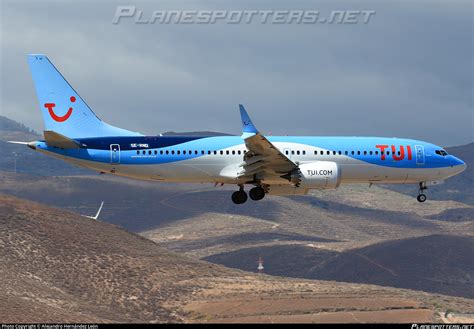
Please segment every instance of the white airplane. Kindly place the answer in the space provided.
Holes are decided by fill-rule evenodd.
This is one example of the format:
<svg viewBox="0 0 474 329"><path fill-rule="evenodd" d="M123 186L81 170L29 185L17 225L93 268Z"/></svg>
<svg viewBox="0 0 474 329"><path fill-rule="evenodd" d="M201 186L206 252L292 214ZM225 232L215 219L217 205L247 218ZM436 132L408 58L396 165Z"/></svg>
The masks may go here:
<svg viewBox="0 0 474 329"><path fill-rule="evenodd" d="M305 195L312 189L334 189L342 184L359 183L372 183L396 184L413 183L419 186L418 201L423 202L427 199L424 191L428 185L438 183L465 170L466 164L461 160L449 154L441 147L420 140L378 137L346 137L264 136L255 127L243 106L239 105L242 124L242 136L147 136L112 126L99 119L84 101L69 84L44 54L28 55L30 66L45 125L44 140L26 143L30 148L80 166L106 173L140 179L164 182L183 182L233 184L239 187L232 195L232 201L237 204L245 203L248 197L244 189L246 185L250 186L249 195L252 200L261 200L267 195Z"/></svg>

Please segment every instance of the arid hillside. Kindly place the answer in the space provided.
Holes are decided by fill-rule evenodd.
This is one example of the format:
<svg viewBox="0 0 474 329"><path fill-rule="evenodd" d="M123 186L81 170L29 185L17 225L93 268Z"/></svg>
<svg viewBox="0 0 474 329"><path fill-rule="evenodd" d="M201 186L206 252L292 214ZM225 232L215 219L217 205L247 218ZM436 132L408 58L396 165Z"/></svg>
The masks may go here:
<svg viewBox="0 0 474 329"><path fill-rule="evenodd" d="M188 258L161 248L151 241L110 224L92 220L64 211L0 194L0 321L5 322L234 322L418 322L443 321L440 315L448 309L463 312L474 312L474 304L472 300L369 285L310 280L299 280L251 274Z"/></svg>
<svg viewBox="0 0 474 329"><path fill-rule="evenodd" d="M0 196L0 251L1 291L3 295L0 299L1 322L70 321L177 321L181 318L163 304L178 299L184 294L191 294L198 286L192 287L182 282L197 276L201 278L223 276L227 271L222 267L189 259L156 246L153 242L109 224L92 220L60 210L52 209L35 203L22 201L11 197Z"/></svg>
<svg viewBox="0 0 474 329"><path fill-rule="evenodd" d="M474 298L474 237L465 236L433 235L428 236L390 241L380 243L361 248L351 249L341 252L332 251L301 245L281 245L246 248L231 252L218 254L203 258L209 261L235 268L252 271L255 267L253 262L260 257L266 260L266 274L279 275L311 279L330 280L340 282L367 283L419 290L469 298Z"/></svg>

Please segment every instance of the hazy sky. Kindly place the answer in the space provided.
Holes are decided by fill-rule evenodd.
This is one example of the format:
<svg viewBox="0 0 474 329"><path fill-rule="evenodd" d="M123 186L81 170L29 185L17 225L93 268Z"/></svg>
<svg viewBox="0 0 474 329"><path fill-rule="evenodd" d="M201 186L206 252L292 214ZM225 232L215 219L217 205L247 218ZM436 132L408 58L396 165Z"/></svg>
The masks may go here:
<svg viewBox="0 0 474 329"><path fill-rule="evenodd" d="M100 118L112 124L147 134L154 134L165 131L213 130L238 134L240 130L238 103L244 104L258 127L264 132L276 135L372 135L417 138L443 145L463 144L473 141L473 14L472 1L419 0L403 1L177 1L114 2L110 1L35 1L1 0L1 114L42 132L42 121L26 59L27 53L45 53ZM116 26L112 22L117 4L134 5L148 15L157 10L319 10L323 16L333 10L376 10L368 24L234 24L134 24L132 20L124 19Z"/></svg>

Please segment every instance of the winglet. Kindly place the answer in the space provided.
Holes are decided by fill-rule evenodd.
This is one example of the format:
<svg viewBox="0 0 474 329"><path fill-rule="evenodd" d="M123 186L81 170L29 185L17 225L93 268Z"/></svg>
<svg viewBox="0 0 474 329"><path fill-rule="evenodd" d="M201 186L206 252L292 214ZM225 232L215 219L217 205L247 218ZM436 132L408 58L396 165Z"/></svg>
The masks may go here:
<svg viewBox="0 0 474 329"><path fill-rule="evenodd" d="M252 122L243 105L239 103L239 107L241 116L242 126L242 130L243 134L242 137L245 138L252 136L258 133L258 131Z"/></svg>

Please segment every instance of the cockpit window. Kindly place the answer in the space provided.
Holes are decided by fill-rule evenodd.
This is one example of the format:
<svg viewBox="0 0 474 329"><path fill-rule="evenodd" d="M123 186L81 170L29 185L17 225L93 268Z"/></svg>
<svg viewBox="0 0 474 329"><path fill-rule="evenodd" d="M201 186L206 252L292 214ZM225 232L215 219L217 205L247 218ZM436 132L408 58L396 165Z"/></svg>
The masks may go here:
<svg viewBox="0 0 474 329"><path fill-rule="evenodd" d="M448 155L448 154L445 150L441 149L442 150L436 150L435 153L439 155L444 156Z"/></svg>

